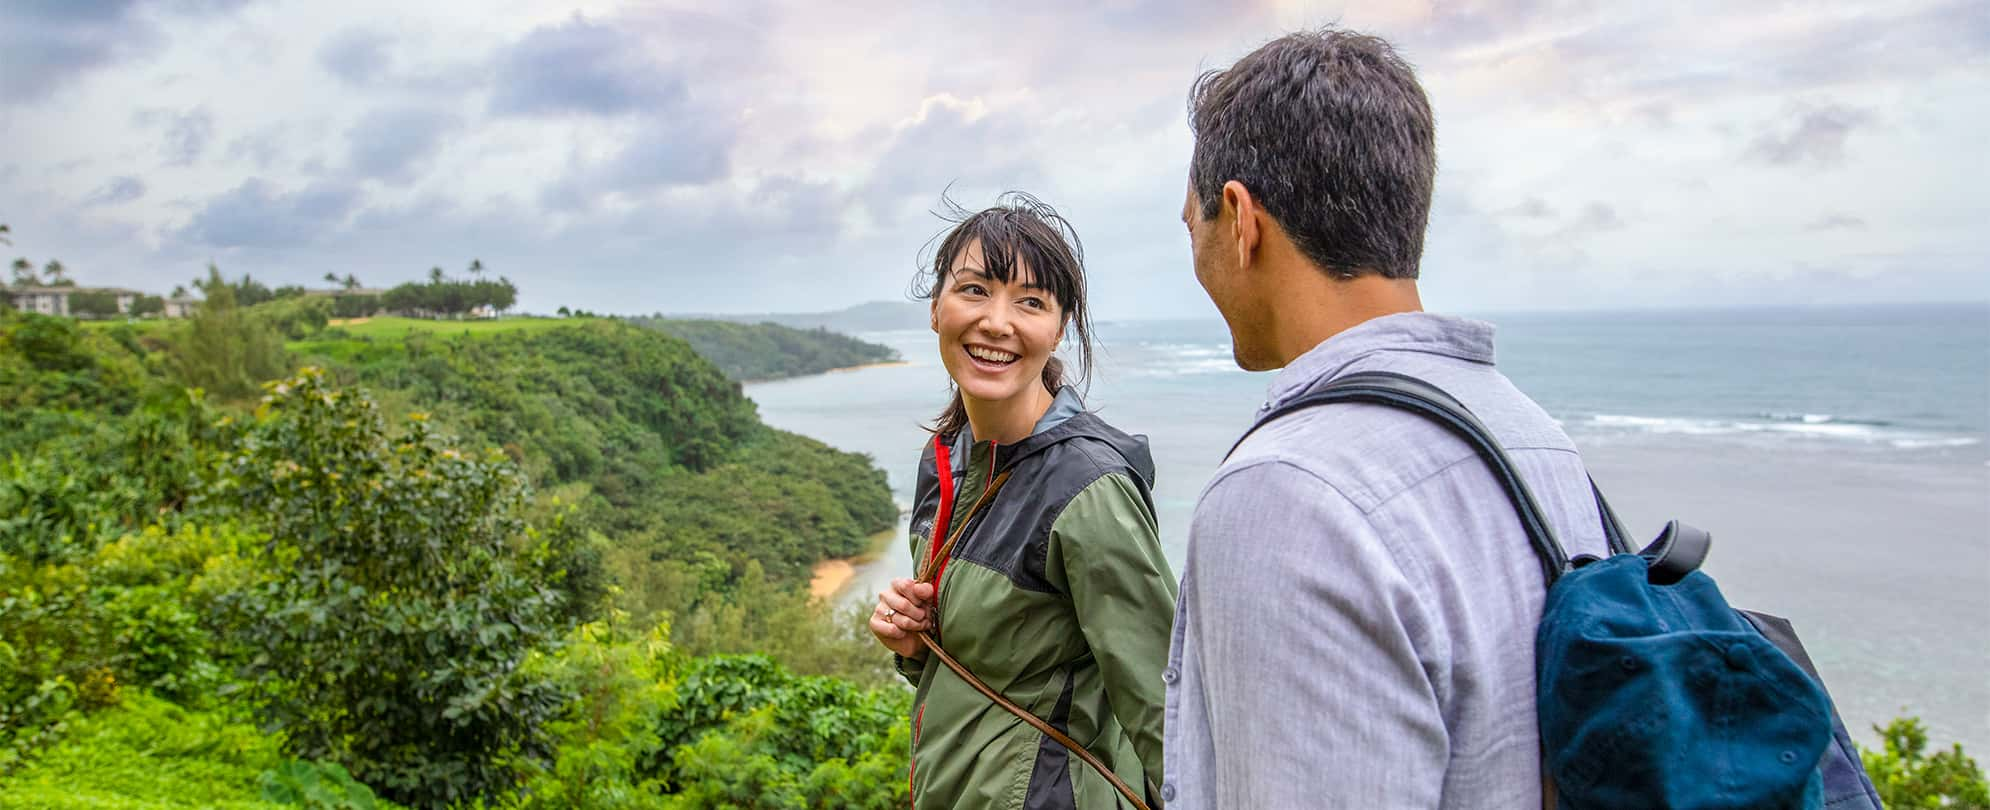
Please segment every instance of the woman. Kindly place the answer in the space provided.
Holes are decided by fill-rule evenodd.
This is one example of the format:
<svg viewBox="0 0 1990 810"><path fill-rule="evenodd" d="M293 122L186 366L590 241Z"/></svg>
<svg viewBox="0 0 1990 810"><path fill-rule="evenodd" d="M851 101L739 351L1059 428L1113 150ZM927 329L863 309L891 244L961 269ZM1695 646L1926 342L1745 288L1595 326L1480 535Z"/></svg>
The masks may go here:
<svg viewBox="0 0 1990 810"><path fill-rule="evenodd" d="M1144 437L1128 436L1087 411L1052 352L1073 332L1082 370L1089 371L1091 351L1081 247L1069 224L1046 204L1013 192L995 207L965 216L942 240L930 271L931 324L955 392L922 455L912 522L912 554L928 582L900 578L881 594L869 626L917 689L913 717L911 788L914 808L1105 808L1129 806L1104 777L1052 740L993 703L930 654L917 635L922 631L993 690L1075 739L1151 803L1163 772L1160 747L1165 668L1176 582L1160 549L1150 494L1154 470Z"/></svg>

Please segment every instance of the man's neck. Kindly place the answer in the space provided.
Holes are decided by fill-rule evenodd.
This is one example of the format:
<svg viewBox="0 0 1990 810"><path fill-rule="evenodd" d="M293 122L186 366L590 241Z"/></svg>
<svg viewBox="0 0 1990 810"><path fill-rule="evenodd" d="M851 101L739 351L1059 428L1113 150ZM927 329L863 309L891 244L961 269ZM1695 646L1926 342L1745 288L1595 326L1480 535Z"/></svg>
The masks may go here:
<svg viewBox="0 0 1990 810"><path fill-rule="evenodd" d="M1272 330L1271 341L1281 368L1336 335L1372 319L1399 313L1422 311L1415 279L1392 279L1369 273L1349 280L1331 278L1310 265L1289 269L1290 276L1269 303Z"/></svg>

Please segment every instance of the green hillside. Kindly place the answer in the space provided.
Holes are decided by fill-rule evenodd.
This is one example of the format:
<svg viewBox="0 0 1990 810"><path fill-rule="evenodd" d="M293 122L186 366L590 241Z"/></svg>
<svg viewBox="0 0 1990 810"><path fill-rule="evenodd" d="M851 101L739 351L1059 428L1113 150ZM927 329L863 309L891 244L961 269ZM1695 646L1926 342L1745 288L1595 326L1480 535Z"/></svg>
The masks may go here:
<svg viewBox="0 0 1990 810"><path fill-rule="evenodd" d="M466 806L541 807L729 807L887 807L905 802L904 690L889 685L874 644L802 591L812 563L856 552L897 517L882 475L866 459L761 425L738 386L678 338L616 321L368 322L287 341L294 314L212 301L200 317L184 323L86 328L66 319L0 314L0 807Z"/></svg>

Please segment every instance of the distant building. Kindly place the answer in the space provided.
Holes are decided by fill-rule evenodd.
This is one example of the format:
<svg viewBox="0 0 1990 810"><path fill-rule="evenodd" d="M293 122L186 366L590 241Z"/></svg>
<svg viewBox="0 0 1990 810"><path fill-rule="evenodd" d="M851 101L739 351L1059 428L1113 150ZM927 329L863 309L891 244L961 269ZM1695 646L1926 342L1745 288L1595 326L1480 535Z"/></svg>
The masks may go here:
<svg viewBox="0 0 1990 810"><path fill-rule="evenodd" d="M165 299L163 313L166 318L180 318L191 317L198 309L202 302L200 298L184 296Z"/></svg>
<svg viewBox="0 0 1990 810"><path fill-rule="evenodd" d="M129 314L137 298L144 294L138 291L121 288L70 287L34 286L8 289L15 310L33 312L48 315L71 316L70 295L77 293L110 293L115 295L117 309L120 314Z"/></svg>
<svg viewBox="0 0 1990 810"><path fill-rule="evenodd" d="M22 287L9 290L13 307L18 311L31 312L47 315L69 316L68 295L74 288L54 287Z"/></svg>

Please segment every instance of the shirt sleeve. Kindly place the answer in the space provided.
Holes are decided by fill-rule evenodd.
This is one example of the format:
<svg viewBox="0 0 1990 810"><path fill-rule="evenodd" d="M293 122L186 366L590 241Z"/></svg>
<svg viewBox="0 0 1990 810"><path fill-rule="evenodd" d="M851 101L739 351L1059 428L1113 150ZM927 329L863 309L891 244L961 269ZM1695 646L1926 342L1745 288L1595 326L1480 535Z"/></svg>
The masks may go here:
<svg viewBox="0 0 1990 810"><path fill-rule="evenodd" d="M1413 569L1407 572L1391 543L1342 492L1296 466L1267 460L1226 473L1207 488L1196 510L1188 566L1197 580L1182 611L1193 643L1211 738L1206 749L1214 759L1203 769L1218 807L1437 807L1442 799L1449 737L1424 651L1441 643Z"/></svg>
<svg viewBox="0 0 1990 810"><path fill-rule="evenodd" d="M1162 781L1163 671L1166 667L1177 582L1161 550L1155 517L1133 482L1123 472L1103 476L1073 498L1053 524L1044 568L1051 583L1070 595L1080 628L1100 668L1109 706L1122 727L1126 728L1150 785Z"/></svg>

